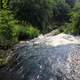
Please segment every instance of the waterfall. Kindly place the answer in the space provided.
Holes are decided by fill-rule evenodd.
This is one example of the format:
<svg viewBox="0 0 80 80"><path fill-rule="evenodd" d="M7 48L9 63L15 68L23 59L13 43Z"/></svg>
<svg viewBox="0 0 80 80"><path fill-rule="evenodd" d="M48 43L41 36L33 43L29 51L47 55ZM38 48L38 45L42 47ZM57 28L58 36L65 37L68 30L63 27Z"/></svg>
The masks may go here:
<svg viewBox="0 0 80 80"><path fill-rule="evenodd" d="M40 38L41 37L32 40L28 42L27 42L23 45L22 45L23 43L22 42L21 46L17 45L14 50L13 53L14 55L12 56L12 60L10 60L10 64L11 63L9 67L8 68L8 73L10 73L9 78L10 79L3 79L6 80L80 80L80 47L79 43L80 39L79 37L75 37L71 35L61 34L54 36L48 36L44 37L44 36Z"/></svg>

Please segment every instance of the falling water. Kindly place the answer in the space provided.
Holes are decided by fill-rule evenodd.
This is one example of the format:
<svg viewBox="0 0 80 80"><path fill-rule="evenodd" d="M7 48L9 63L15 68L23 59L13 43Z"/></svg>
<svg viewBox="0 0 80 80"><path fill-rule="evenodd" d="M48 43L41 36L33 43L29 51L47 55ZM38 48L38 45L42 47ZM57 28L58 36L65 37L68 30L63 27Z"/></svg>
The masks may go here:
<svg viewBox="0 0 80 80"><path fill-rule="evenodd" d="M11 63L8 69L8 73L10 73L10 75L8 76L10 76L8 80L75 80L80 80L80 45L78 44L80 39L78 38L72 37L74 36L61 34L60 35L54 36L41 37L40 39L40 37L35 39L28 42L22 46L16 46L16 48L13 52L13 57L11 61ZM7 80L7 79L8 78L4 79L5 80ZM14 79L13 77L14 75Z"/></svg>

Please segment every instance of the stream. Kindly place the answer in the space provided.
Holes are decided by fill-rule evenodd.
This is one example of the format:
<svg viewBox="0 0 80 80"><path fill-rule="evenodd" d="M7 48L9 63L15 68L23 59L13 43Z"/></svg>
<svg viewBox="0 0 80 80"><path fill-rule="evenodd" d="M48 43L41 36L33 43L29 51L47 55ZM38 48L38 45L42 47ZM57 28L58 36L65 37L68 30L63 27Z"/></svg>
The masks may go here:
<svg viewBox="0 0 80 80"><path fill-rule="evenodd" d="M59 34L54 36L50 35L52 36L39 36L39 37L27 42L19 44L18 46L17 44L13 52L13 54L14 54L11 61L10 61L11 63L5 73L5 71L1 74L5 76L3 79L4 80L80 80L80 44L79 40L80 42L80 37L78 37L61 33L62 34Z"/></svg>

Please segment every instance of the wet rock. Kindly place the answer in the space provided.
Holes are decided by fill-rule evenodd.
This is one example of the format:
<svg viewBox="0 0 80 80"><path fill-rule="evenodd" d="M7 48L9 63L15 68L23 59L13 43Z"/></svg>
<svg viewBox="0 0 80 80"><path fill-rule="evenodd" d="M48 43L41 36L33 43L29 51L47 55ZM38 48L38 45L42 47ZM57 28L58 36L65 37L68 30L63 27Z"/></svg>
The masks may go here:
<svg viewBox="0 0 80 80"><path fill-rule="evenodd" d="M54 36L52 35L46 36L39 38L39 37L30 41L21 47L17 46L15 47L19 47L13 52L14 54L12 58L12 60L10 60L10 64L8 68L8 73L10 73L13 75L10 75L10 80L19 80L22 79L20 80L80 80L80 37L75 37L71 35L63 34L64 33ZM13 79L11 78L14 77L12 76L17 77L17 78ZM3 80L8 80L7 78ZM20 78L20 79L17 79L19 78ZM15 74L17 75L14 75Z"/></svg>

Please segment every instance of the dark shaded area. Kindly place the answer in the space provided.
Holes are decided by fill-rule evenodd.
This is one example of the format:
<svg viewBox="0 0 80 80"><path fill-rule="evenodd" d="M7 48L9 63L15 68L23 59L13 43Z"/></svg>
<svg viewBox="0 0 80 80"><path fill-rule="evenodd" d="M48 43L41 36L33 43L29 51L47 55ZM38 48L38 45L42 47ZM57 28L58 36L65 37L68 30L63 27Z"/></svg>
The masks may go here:
<svg viewBox="0 0 80 80"><path fill-rule="evenodd" d="M66 65L67 59L71 53L72 51L72 53L75 52L76 49L78 51L80 49L80 45L72 45L74 44L63 45L55 47L48 46L44 44L39 45L35 45L31 46L27 44L26 45L26 46L18 48L13 52L14 56L13 54L12 60L10 60L10 62L6 70L6 68L5 68L1 70L0 71L0 80L74 80L70 77L73 75L68 75L67 77Z"/></svg>
<svg viewBox="0 0 80 80"><path fill-rule="evenodd" d="M71 5L72 8L75 4L75 2L78 0L66 0L66 2L70 5Z"/></svg>

